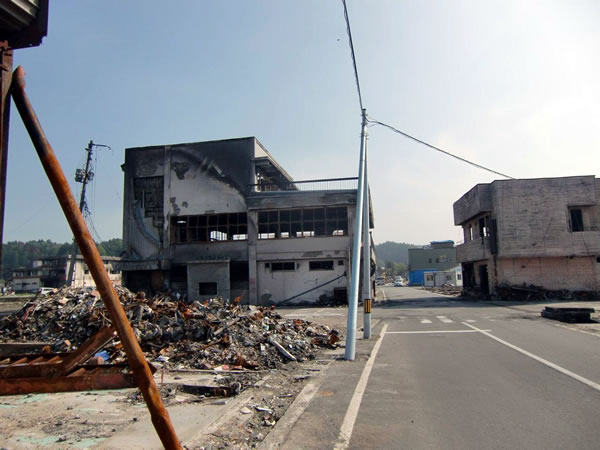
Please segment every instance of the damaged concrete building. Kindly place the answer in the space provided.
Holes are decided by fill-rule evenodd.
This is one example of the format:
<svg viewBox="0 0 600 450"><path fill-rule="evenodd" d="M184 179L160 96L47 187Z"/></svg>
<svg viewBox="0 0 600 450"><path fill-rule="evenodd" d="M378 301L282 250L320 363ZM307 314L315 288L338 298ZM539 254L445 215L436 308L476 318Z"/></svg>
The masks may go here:
<svg viewBox="0 0 600 450"><path fill-rule="evenodd" d="M305 303L323 300L345 302L348 292L357 183L357 178L302 181L294 181L255 137L126 149L124 171L123 257L121 264L123 284L131 290L169 290L180 292L190 300L200 300L217 296L254 304Z"/></svg>
<svg viewBox="0 0 600 450"><path fill-rule="evenodd" d="M13 272L10 282L12 289L16 292L34 292L43 287L49 287L58 288L68 285L67 279L71 258L67 255L62 256L48 257L43 259L34 260L31 267L18 269ZM70 285L76 287L96 287L95 283L86 264L82 255L76 255L72 281ZM119 263L120 257L101 256L110 279L114 284L121 285L121 276L120 272L116 267Z"/></svg>
<svg viewBox="0 0 600 450"><path fill-rule="evenodd" d="M464 229L464 243L457 246L457 259L462 265L464 291L490 295L505 287L522 287L533 286L552 291L577 291L598 292L600 273L600 207L598 200L600 181L593 176L574 176L557 178L498 180L488 184L478 184L454 203L454 223Z"/></svg>

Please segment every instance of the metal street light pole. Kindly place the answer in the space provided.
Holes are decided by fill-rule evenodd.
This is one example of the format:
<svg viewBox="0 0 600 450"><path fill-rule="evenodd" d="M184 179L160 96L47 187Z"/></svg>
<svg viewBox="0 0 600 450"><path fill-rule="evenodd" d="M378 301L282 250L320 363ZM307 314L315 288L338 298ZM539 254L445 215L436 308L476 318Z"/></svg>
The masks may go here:
<svg viewBox="0 0 600 450"><path fill-rule="evenodd" d="M364 183L366 140L366 129L367 123L366 114L366 110L362 109L361 145L360 150L359 177L357 189L355 223L353 241L353 250L351 262L352 266L351 279L351 287L348 304L347 334L346 339L345 360L355 360L355 348L357 321L357 313L359 289L360 257L363 217L363 204L365 183Z"/></svg>
<svg viewBox="0 0 600 450"><path fill-rule="evenodd" d="M368 339L371 335L371 309L372 303L371 294L370 271L370 209L368 175L368 155L366 138L365 137L364 148L364 172L363 176L364 180L363 205L363 231L362 235L363 245L363 256L362 260L363 266L362 290L363 306L364 310L363 319L363 338Z"/></svg>

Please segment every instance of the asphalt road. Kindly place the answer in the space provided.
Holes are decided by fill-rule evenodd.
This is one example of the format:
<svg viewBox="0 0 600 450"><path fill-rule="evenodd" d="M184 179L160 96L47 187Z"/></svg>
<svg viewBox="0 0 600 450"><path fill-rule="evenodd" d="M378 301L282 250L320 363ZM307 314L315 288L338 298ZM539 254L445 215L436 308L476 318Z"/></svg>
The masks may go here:
<svg viewBox="0 0 600 450"><path fill-rule="evenodd" d="M582 326L562 324L538 317L543 305L515 305L499 306L484 302L466 302L416 289L384 287L386 300L373 310L373 319L378 321L374 336L385 327L385 333L376 346L377 338L357 344L357 362L336 361L283 447L291 448L348 448L471 449L566 449L600 449L600 324ZM357 405L356 387L370 365L368 380ZM357 407L356 418L348 429L348 412ZM346 439L340 439L340 429L346 430Z"/></svg>

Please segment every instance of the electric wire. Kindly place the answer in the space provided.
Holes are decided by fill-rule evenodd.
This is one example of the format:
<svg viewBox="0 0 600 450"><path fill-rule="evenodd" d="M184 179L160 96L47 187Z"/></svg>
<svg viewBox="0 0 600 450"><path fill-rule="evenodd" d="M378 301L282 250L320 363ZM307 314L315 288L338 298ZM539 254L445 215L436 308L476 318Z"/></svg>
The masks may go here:
<svg viewBox="0 0 600 450"><path fill-rule="evenodd" d="M344 16L346 24L349 43L355 78L359 101L361 112L364 110L361 91L358 73L356 59L353 42L351 31L350 23L347 9L346 0L342 0L344 11Z"/></svg>
<svg viewBox="0 0 600 450"><path fill-rule="evenodd" d="M385 127L405 137L430 148L451 157L475 167L503 177L509 179L513 179L515 178L505 174L494 170L471 161L466 159L428 143L411 135L400 130L390 125L371 118L367 118L368 122Z"/></svg>

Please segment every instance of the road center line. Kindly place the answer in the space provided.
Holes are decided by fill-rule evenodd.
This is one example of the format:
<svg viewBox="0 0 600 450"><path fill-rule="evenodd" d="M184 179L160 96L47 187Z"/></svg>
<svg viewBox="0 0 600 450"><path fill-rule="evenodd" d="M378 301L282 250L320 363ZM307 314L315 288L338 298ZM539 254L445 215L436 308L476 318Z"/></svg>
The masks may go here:
<svg viewBox="0 0 600 450"><path fill-rule="evenodd" d="M448 333L477 333L481 331L492 331L490 330L436 330L420 330L418 331L392 331L384 333L386 334L427 334Z"/></svg>
<svg viewBox="0 0 600 450"><path fill-rule="evenodd" d="M578 381L596 390L600 391L600 384L594 382L566 369L527 351L510 343L499 338L489 333L488 331L479 329L463 321L463 324L483 334L496 341L533 359L553 369Z"/></svg>
<svg viewBox="0 0 600 450"><path fill-rule="evenodd" d="M364 368L349 405L342 424L337 442L334 448L336 450L347 449L349 445L355 423L359 410L363 395L367 386L367 382L373 366L384 336L385 336L388 324L384 324L379 337Z"/></svg>

